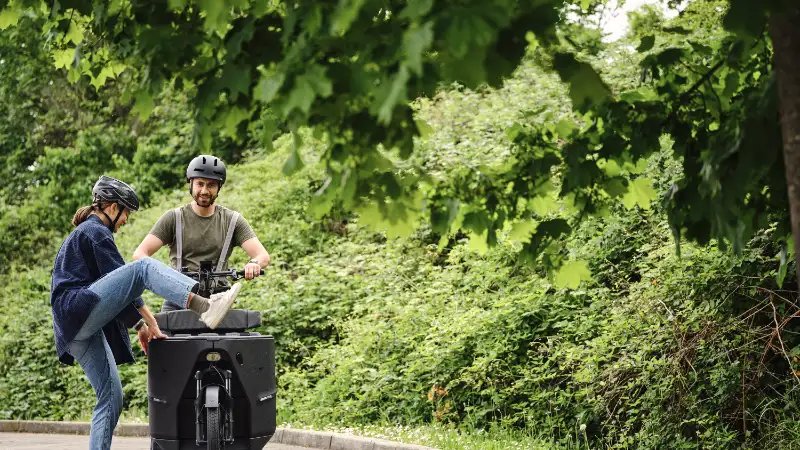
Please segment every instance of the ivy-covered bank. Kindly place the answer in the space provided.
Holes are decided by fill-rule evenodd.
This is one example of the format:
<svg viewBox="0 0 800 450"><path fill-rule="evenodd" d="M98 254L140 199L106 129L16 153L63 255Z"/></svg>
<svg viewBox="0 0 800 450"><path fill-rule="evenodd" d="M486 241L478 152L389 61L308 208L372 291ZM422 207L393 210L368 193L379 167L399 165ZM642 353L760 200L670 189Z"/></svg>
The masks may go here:
<svg viewBox="0 0 800 450"><path fill-rule="evenodd" d="M668 227L656 212L617 210L606 219L585 225L568 244L570 251L587 260L595 280L576 289L557 289L539 270L516 263L513 232L503 237L501 246L483 253L458 238L439 250L437 236L425 229L406 239L391 239L358 225L357 217L343 216L314 221L304 213L315 178L311 169L289 179L280 174L280 163L289 141L278 141L279 153L234 166L220 202L243 212L275 258L267 276L247 285L238 306L261 311L265 323L259 331L276 336L278 346L281 420L296 425L453 424L472 431L494 428L525 430L530 438L557 447L586 441L614 448L664 448L679 445L707 447L784 448L794 440L796 368L800 341L793 332L794 299L773 285L778 265L767 229L755 239L739 259L709 247L684 245L679 259ZM67 420L87 417L94 398L79 368L60 366L54 357L48 299L50 265L46 262L4 276L1 294L6 312L0 321L0 414L4 418ZM150 208L134 215L117 239L124 255L129 255L162 211L189 200L183 189L157 197ZM137 348L138 364L121 367L128 418L146 420L145 361ZM236 251L233 264L243 264L244 253ZM147 302L158 308L159 300L150 295Z"/></svg>

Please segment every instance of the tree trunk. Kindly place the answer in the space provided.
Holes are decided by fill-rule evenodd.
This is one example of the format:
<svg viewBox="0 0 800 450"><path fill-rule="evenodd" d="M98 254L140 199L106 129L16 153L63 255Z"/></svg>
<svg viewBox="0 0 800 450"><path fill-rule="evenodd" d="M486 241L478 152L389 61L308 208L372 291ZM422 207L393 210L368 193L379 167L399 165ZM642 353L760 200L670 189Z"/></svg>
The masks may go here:
<svg viewBox="0 0 800 450"><path fill-rule="evenodd" d="M773 60L776 76L780 108L780 116L783 144L783 148L791 223L794 242L797 279L800 283L800 24L800 5L792 5L788 10L775 15L770 21L770 31L774 51Z"/></svg>

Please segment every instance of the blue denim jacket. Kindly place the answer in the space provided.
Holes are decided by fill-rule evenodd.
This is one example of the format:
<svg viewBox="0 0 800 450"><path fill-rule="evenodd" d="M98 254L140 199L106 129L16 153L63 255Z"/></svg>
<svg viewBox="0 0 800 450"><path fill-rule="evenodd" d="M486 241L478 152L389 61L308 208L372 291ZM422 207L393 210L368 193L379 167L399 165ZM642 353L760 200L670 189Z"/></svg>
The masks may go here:
<svg viewBox="0 0 800 450"><path fill-rule="evenodd" d="M68 345L75 337L94 307L100 301L99 297L88 289L91 284L106 274L125 264L117 248L110 230L96 215L90 217L70 233L63 243L56 257L52 276L50 301L52 310L56 350L60 361L65 364L74 364L74 359L67 351ZM133 325L139 318L138 308L145 304L139 296L135 301L119 314L116 319L105 326L103 331L114 355L117 364L134 361L127 328Z"/></svg>

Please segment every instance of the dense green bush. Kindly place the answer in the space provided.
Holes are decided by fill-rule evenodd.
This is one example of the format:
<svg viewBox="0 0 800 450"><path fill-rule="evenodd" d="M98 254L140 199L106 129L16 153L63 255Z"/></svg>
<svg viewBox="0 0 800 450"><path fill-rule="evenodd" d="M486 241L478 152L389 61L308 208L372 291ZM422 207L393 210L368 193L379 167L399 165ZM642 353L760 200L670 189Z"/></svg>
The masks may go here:
<svg viewBox="0 0 800 450"><path fill-rule="evenodd" d="M275 259L266 277L247 284L239 305L261 311L265 323L259 330L277 337L279 363L281 419L299 423L450 423L478 429L497 423L534 430L535 434L573 441L577 434L612 447L660 448L677 446L777 448L794 437L795 428L787 424L795 417L792 368L773 338L772 303L780 323L793 311L774 287L777 250L763 234L740 259L715 250L684 245L679 259L669 229L655 213L615 210L607 219L583 226L569 245L569 251L588 260L596 280L576 290L558 290L534 268L516 263L516 242L508 235L496 249L480 255L462 239L438 249L436 236L423 228L408 239L390 240L363 227L354 218L313 220L304 213L318 175L312 168L286 179L279 170L291 143L283 137L274 153L234 167L218 201L243 212ZM94 398L80 369L60 367L55 360L48 303L49 266L44 264L4 281L1 294L10 312L0 323L0 404L3 417L65 419L87 416ZM161 213L190 200L185 188L153 197L152 206L134 215L116 240L127 258ZM127 408L146 412L145 360L137 347L138 364L122 367ZM788 324L782 336L787 355L794 356L799 343ZM231 262L242 264L247 257L237 249ZM147 300L156 309L161 301L148 293ZM166 259L164 249L156 257Z"/></svg>

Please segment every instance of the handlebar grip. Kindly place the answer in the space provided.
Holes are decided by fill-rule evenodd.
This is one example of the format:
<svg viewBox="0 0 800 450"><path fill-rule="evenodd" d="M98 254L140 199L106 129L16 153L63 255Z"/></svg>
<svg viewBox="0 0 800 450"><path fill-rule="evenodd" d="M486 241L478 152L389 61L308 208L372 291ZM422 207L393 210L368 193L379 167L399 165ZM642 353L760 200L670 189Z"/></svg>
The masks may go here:
<svg viewBox="0 0 800 450"><path fill-rule="evenodd" d="M243 270L241 270L236 272L236 274L239 276L243 276L245 275L245 271ZM260 275L264 275L265 272L264 269L261 269L259 272Z"/></svg>

